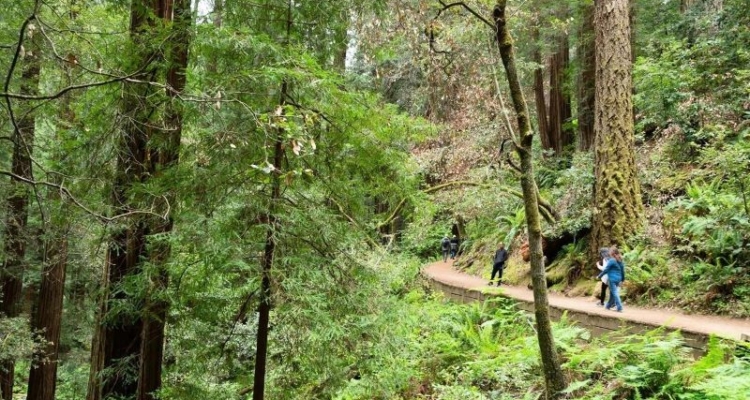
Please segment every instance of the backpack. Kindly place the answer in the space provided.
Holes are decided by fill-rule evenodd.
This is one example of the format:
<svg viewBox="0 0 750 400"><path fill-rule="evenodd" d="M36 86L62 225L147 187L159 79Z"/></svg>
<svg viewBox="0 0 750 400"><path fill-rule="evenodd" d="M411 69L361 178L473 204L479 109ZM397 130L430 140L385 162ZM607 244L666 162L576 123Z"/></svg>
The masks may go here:
<svg viewBox="0 0 750 400"><path fill-rule="evenodd" d="M444 238L441 242L442 249L445 250L449 249L450 243L450 241L446 238Z"/></svg>

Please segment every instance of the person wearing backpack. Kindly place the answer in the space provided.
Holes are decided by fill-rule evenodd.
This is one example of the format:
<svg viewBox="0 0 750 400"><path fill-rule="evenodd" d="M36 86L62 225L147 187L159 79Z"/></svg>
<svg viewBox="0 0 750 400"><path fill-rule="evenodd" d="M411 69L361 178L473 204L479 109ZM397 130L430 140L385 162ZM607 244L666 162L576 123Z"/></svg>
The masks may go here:
<svg viewBox="0 0 750 400"><path fill-rule="evenodd" d="M608 275L610 294L610 298L605 308L609 311L612 307L616 307L616 312L622 312L623 308L619 293L620 285L625 279L625 268L620 251L614 246L610 248L610 257L608 258L604 268L597 277L600 280L603 275Z"/></svg>
<svg viewBox="0 0 750 400"><path fill-rule="evenodd" d="M504 247L504 243L499 243L498 249L495 253L493 261L493 268L489 285L492 286L496 274L498 275L498 279L497 286L500 286L502 284L502 280L504 265L508 258L508 254Z"/></svg>
<svg viewBox="0 0 750 400"><path fill-rule="evenodd" d="M450 247L450 241L448 237L446 236L445 235L441 241L441 246L443 258L443 262L447 262L447 259L449 255Z"/></svg>
<svg viewBox="0 0 750 400"><path fill-rule="evenodd" d="M596 265L599 270L603 271L605 265L608 258L610 258L610 253L608 248L601 248L599 251L600 256L599 260ZM608 286L609 279L607 275L601 277L602 286L601 291L599 297L599 302L596 304L599 306L604 306L604 302Z"/></svg>
<svg viewBox="0 0 750 400"><path fill-rule="evenodd" d="M459 245L459 240L456 235L453 235L453 236L450 241L450 256L452 260L456 257Z"/></svg>

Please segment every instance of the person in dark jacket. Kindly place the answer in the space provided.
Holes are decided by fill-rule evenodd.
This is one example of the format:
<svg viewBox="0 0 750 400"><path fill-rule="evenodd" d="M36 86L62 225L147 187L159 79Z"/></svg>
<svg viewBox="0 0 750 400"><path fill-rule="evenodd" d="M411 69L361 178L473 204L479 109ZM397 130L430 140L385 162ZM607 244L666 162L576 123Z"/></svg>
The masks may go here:
<svg viewBox="0 0 750 400"><path fill-rule="evenodd" d="M459 245L459 240L456 235L453 235L453 236L450 241L450 257L452 260L456 257Z"/></svg>
<svg viewBox="0 0 750 400"><path fill-rule="evenodd" d="M500 243L496 252L494 256L493 263L493 268L490 282L489 283L490 287L492 285L496 275L496 273L498 277L497 286L500 286L502 284L502 280L504 265L508 258L508 254L504 247L504 243Z"/></svg>
<svg viewBox="0 0 750 400"><path fill-rule="evenodd" d="M449 255L450 245L450 241L448 237L446 236L445 235L441 241L441 246L443 258L443 262L446 262Z"/></svg>
<svg viewBox="0 0 750 400"><path fill-rule="evenodd" d="M622 312L623 308L619 293L620 285L625 279L625 268L620 251L615 247L610 247L610 257L608 258L604 268L597 277L599 280L602 276L607 275L609 279L610 298L605 308L609 310L613 307L616 307L616 311Z"/></svg>
<svg viewBox="0 0 750 400"><path fill-rule="evenodd" d="M599 270L603 271L607 261L610 257L610 253L608 248L601 248L599 251L600 256L599 260L596 265ZM599 306L604 306L604 301L606 298L606 293L608 286L609 279L607 275L601 277L602 286L601 291L599 297L599 302L596 304Z"/></svg>

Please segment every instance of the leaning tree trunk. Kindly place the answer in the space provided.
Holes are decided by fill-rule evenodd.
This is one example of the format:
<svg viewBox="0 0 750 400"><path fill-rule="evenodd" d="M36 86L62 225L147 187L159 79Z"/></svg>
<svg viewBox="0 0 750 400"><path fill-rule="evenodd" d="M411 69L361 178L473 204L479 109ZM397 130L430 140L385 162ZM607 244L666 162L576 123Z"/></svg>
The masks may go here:
<svg viewBox="0 0 750 400"><path fill-rule="evenodd" d="M2 291L2 303L0 307L0 315L9 318L16 317L20 314L27 239L26 231L30 190L30 185L22 180L32 180L32 163L31 158L35 133L35 113L30 110L24 110L19 119L14 121L12 162L11 171L15 176L11 178L11 189L8 194L3 247L5 258L0 276L0 283ZM37 33L36 20L32 18L24 23L18 46L26 45L25 53L18 62L22 64L21 93L34 96L38 94L40 63L40 45L41 35ZM15 365L13 360L0 364L0 391L3 400L12 400ZM7 100L8 111L12 111L11 100ZM6 82L5 91L9 88Z"/></svg>
<svg viewBox="0 0 750 400"><path fill-rule="evenodd" d="M595 151L595 175L596 181L594 197L595 210L593 218L593 241L591 249L595 250L601 247L624 243L627 237L638 230L642 206L636 168L633 129L631 54L628 0L604 0L596 2L596 98L595 121L596 138Z"/></svg>
<svg viewBox="0 0 750 400"><path fill-rule="evenodd" d="M179 154L183 122L183 113L178 97L184 89L186 82L186 71L188 63L188 50L190 43L192 24L190 0L177 0L174 6L174 10L171 41L172 45L166 59L169 68L166 74L169 101L165 115L165 129L156 133L154 142L160 143L161 148L152 150L150 172L153 178L159 178L165 170L176 167L179 161ZM142 335L138 393L137 400L155 400L154 394L161 386L162 367L165 339L165 328L168 306L165 295L168 283L168 275L165 267L172 250L167 239L159 237L151 241L149 252L152 264L156 269L147 301ZM156 221L150 230L152 234L162 236L171 232L173 227L173 219L171 213L166 219ZM161 205L159 214L169 212L169 206L177 203L175 193L171 191L165 197L168 201ZM173 17L164 15L165 20Z"/></svg>
<svg viewBox="0 0 750 400"><path fill-rule="evenodd" d="M516 69L514 52L506 18L506 0L498 0L493 12L499 49L506 72L513 103L516 113L521 142L514 145L520 160L520 167L522 171L521 184L523 193L529 239L529 248L531 256L531 268L537 332L546 387L547 398L559 398L566 385L555 346L550 319L545 272L542 250L542 240L540 216L538 209L538 193L533 171L532 154L533 132L530 125L528 110Z"/></svg>
<svg viewBox="0 0 750 400"><path fill-rule="evenodd" d="M580 69L577 88L578 96L578 151L588 151L592 149L595 141L594 124L596 64L595 52L594 11L594 5L586 3L582 7L582 22L579 35L578 57L580 61Z"/></svg>

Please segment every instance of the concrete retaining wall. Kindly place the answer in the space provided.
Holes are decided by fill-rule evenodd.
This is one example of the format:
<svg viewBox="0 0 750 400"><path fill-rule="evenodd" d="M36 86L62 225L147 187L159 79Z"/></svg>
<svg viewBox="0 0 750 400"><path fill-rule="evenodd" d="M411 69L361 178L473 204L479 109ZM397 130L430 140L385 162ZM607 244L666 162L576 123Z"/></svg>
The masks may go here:
<svg viewBox="0 0 750 400"><path fill-rule="evenodd" d="M589 330L594 335L600 335L626 329L627 334L635 334L644 333L660 327L650 324L627 320L619 318L603 316L598 314L572 310L567 310L556 307L550 305L550 316L558 321L565 311L568 319ZM448 298L457 302L468 303L476 301L483 301L489 298L501 296L506 297L499 293L484 293L475 289L467 289L453 286L437 281L426 276L433 290L440 291ZM708 338L705 334L682 330L681 334L685 341L686 346L697 356L705 353ZM512 298L520 309L533 313L534 309L533 302ZM670 332L676 329L665 328Z"/></svg>

